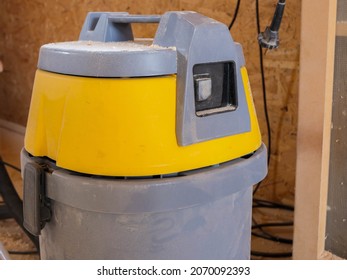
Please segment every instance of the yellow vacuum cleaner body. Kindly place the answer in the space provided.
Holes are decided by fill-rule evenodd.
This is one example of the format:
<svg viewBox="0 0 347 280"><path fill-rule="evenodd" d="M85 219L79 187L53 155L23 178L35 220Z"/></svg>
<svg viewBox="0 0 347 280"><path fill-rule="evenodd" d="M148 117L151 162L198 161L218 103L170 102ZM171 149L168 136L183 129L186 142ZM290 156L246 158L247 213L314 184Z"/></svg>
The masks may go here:
<svg viewBox="0 0 347 280"><path fill-rule="evenodd" d="M194 12L169 12L161 16L137 16L124 13L88 13L78 41L48 44L41 47L26 132L22 161L25 188L24 203L26 228L40 236L44 258L248 258L251 186L261 180L266 174L266 150L262 143L241 46L234 42L227 27L219 22ZM197 214L189 210L185 215L183 210L198 206L211 208L216 203L216 211L225 212L220 218L235 211L235 200L239 199L243 213L234 217L233 225L226 223L225 234L238 236L235 250L210 250L220 238L205 231L196 247L196 254L182 250L196 238L177 228L177 240L168 247L158 241L168 233L160 232L157 242L153 235L161 220L146 223L149 213L171 216L175 211L182 211L181 227ZM130 25L134 23L158 22L159 26L153 40L134 39ZM136 232L132 233L109 227L113 223L120 222L120 212L124 223L138 223L144 244L136 244L140 239ZM108 241L99 240L96 233L90 234L91 228L108 228ZM244 220L247 225L243 241L235 230L234 224L243 225ZM112 213L113 220L105 214L104 224L98 224L101 220L85 213ZM79 241L86 241L75 253L70 250L77 234ZM205 222L215 228L219 221L212 212ZM125 243L141 249L132 255ZM88 250L92 239L98 246ZM114 242L114 248L105 246ZM223 200L224 195L232 200ZM74 220L77 214L80 220Z"/></svg>
<svg viewBox="0 0 347 280"><path fill-rule="evenodd" d="M110 14L93 14L86 19L79 41L49 44L42 47L35 80L25 140L25 149L34 156L47 157L55 161L57 166L70 170L88 174L115 176L135 176L169 174L218 164L255 152L261 145L261 139L241 47L233 41L226 26L195 13L168 14L162 19L153 42L132 39L131 31L118 34L114 29L127 23L111 23L100 31L104 18L110 21ZM127 16L117 15L123 19Z"/></svg>

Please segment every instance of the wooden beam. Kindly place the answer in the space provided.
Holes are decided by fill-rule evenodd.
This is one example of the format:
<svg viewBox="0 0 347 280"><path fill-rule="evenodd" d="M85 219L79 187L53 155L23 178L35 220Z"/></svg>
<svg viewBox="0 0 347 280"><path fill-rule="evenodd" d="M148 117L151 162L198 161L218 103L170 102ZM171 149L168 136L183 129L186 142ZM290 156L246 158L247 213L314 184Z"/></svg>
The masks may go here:
<svg viewBox="0 0 347 280"><path fill-rule="evenodd" d="M324 251L325 228L327 197L331 115L333 84L334 57L337 1L315 0L302 0L302 11L300 57L300 69L298 121L297 153L295 215L293 259L318 259Z"/></svg>

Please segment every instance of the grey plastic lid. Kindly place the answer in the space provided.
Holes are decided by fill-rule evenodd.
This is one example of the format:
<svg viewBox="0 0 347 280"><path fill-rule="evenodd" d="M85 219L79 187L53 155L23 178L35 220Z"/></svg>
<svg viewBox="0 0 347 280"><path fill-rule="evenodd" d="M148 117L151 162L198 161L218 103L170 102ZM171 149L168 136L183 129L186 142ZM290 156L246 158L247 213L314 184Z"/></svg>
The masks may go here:
<svg viewBox="0 0 347 280"><path fill-rule="evenodd" d="M53 72L80 76L101 77L127 77L150 76L166 75L176 73L176 51L172 48L168 48L151 45L144 41L112 42L82 41L54 43L41 46L38 68Z"/></svg>
<svg viewBox="0 0 347 280"><path fill-rule="evenodd" d="M159 23L161 16L144 16L130 15L127 13L104 13L94 12L89 13L85 21L78 41L47 44L41 47L38 64L38 68L44 70L64 74L95 77L129 77L152 76L173 74L177 72L176 51L174 47L165 47L152 44L152 40L134 40L131 27L131 23Z"/></svg>

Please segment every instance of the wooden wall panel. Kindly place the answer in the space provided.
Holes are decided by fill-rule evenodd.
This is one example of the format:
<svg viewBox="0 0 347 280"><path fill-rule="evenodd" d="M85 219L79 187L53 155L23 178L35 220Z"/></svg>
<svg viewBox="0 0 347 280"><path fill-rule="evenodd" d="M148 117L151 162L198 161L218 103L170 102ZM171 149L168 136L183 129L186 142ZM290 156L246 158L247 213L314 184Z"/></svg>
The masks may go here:
<svg viewBox="0 0 347 280"><path fill-rule="evenodd" d="M237 0L103 0L32 0L28 1L12 0L0 0L0 58L3 62L4 72L0 74L0 118L20 124L25 126L30 100L32 87L38 56L39 47L46 43L61 41L76 40L85 17L88 11L125 11L136 14L160 14L170 10L194 10L216 19L224 23L229 24L235 8ZM295 174L298 84L300 19L301 0L292 0L287 2L280 33L281 43L280 49L266 53L264 60L266 81L273 139L273 148L271 158L270 174L263 184L260 195L286 202L293 202ZM243 47L261 128L266 143L266 126L264 117L259 69L259 60L255 12L255 0L241 1L239 16L232 30L232 34L235 40L241 43ZM270 24L277 0L260 0L261 29ZM143 37L154 36L155 26L147 26L136 25L134 33L138 36Z"/></svg>

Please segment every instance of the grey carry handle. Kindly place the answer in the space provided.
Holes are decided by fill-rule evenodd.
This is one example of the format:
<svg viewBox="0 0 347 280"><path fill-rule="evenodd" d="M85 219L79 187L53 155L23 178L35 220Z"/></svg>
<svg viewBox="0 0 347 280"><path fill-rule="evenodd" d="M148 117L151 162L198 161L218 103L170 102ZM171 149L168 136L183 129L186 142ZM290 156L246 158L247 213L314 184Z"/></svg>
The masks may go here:
<svg viewBox="0 0 347 280"><path fill-rule="evenodd" d="M176 104L180 104L176 108L176 131L177 143L181 146L185 146L196 143L248 132L251 130L250 117L247 104L244 86L241 74L241 69L245 64L241 46L233 41L227 26L217 21L200 14L193 12L186 11L184 12L168 12L163 15L158 28L153 44L164 47L174 47L177 53L177 81ZM198 82L194 76L194 70L198 66L206 66L219 63L219 67L227 67L234 68L230 75L217 75L220 77L232 76L236 102L233 106L229 106L230 110L225 105L223 113L198 116L196 111L195 96L195 86ZM222 83L213 78L209 85L212 92L218 83L222 86L224 83L224 79ZM211 70L208 74L213 74Z"/></svg>
<svg viewBox="0 0 347 280"><path fill-rule="evenodd" d="M131 15L128 13L123 12L117 13L90 12L87 16L81 31L80 35L79 40L86 41L114 42L129 41L134 40L133 31L132 33L131 23L159 23L162 16L156 15Z"/></svg>

